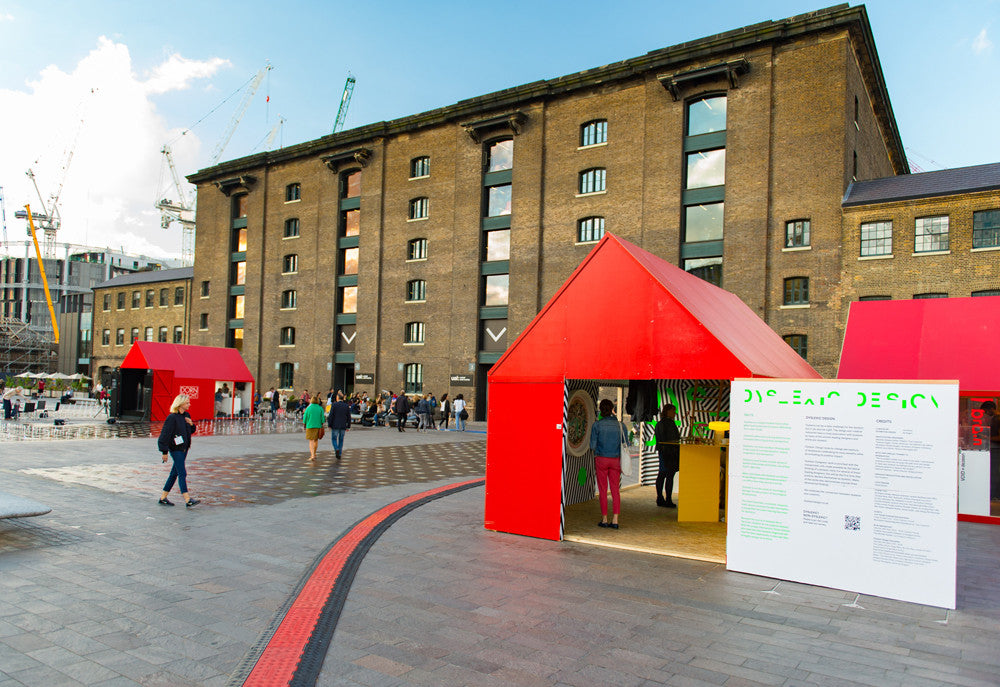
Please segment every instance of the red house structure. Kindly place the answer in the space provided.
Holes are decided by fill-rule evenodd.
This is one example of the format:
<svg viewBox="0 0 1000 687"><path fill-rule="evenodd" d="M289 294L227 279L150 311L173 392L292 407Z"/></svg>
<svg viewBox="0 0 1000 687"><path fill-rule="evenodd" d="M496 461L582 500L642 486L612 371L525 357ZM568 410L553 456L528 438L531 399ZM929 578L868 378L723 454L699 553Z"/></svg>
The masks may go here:
<svg viewBox="0 0 1000 687"><path fill-rule="evenodd" d="M489 372L485 528L555 540L561 539L565 479L566 421L564 415L570 380L593 380L601 384L622 385L631 380L729 380L752 377L815 379L820 376L739 298L614 235L606 234Z"/></svg>
<svg viewBox="0 0 1000 687"><path fill-rule="evenodd" d="M233 414L234 406L249 409L253 395L255 380L236 349L138 341L133 344L120 367L119 392L121 414L140 414L155 422L164 420L170 414L170 405L177 394L184 393L191 398L190 413L195 420L210 419L216 416L215 394L225 384L230 391L227 414Z"/></svg>
<svg viewBox="0 0 1000 687"><path fill-rule="evenodd" d="M963 425L968 420L967 413L977 408L986 400L1000 401L1000 360L996 354L1000 333L1000 296L855 302L851 304L837 378L847 379L958 380ZM1000 517L982 518L960 514L959 520L982 521L1000 524Z"/></svg>

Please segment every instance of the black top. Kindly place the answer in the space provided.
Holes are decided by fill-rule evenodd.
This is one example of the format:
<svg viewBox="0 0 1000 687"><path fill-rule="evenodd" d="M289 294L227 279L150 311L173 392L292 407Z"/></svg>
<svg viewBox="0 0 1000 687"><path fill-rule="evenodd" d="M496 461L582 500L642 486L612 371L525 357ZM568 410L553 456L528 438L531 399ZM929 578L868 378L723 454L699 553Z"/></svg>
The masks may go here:
<svg viewBox="0 0 1000 687"><path fill-rule="evenodd" d="M404 415L408 413L411 407L409 400L403 393L396 398L394 410L397 415Z"/></svg>
<svg viewBox="0 0 1000 687"><path fill-rule="evenodd" d="M349 405L344 401L337 401L331 405L327 421L328 426L332 429L348 429L351 421L351 410Z"/></svg>
<svg viewBox="0 0 1000 687"><path fill-rule="evenodd" d="M676 424L673 420L665 419L660 419L655 428L655 434L658 452L664 454L679 453L679 445L680 437L679 430Z"/></svg>
<svg viewBox="0 0 1000 687"><path fill-rule="evenodd" d="M185 419L191 417L188 412L182 413L171 413L164 422L157 444L161 453L167 453L172 450L180 450L187 451L191 445L191 435L197 431L197 427L188 423ZM180 437L181 441L177 441L176 437Z"/></svg>

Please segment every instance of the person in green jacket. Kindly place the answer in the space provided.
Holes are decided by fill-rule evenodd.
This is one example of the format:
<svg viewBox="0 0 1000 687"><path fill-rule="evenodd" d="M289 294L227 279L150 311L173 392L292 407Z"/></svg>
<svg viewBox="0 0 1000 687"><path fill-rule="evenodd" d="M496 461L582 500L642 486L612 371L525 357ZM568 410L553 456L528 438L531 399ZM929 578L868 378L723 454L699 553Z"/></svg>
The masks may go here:
<svg viewBox="0 0 1000 687"><path fill-rule="evenodd" d="M306 409L303 415L303 419L306 430L306 437L309 443L310 456L309 461L315 461L318 444L325 422L325 412L318 393L311 398L311 403Z"/></svg>

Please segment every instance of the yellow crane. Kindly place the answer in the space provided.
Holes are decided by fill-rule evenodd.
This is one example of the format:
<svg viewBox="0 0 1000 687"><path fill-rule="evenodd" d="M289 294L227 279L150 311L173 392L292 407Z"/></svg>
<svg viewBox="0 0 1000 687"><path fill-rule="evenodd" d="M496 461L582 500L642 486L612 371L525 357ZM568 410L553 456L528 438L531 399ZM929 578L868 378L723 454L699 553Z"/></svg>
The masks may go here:
<svg viewBox="0 0 1000 687"><path fill-rule="evenodd" d="M30 231L34 245L40 273L42 280L47 303L52 323L54 335L54 343L59 344L59 331L50 291L45 270L44 262L38 241L34 224L34 217L31 212L30 205L25 205L26 216L28 220Z"/></svg>

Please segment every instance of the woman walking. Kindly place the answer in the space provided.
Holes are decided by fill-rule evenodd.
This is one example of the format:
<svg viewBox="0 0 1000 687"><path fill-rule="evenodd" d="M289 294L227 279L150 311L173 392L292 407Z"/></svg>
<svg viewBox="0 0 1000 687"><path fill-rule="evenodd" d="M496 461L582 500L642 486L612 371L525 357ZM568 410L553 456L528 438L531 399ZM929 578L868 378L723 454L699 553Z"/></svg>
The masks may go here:
<svg viewBox="0 0 1000 687"><path fill-rule="evenodd" d="M325 413L324 408L321 404L320 396L317 394L312 397L310 405L305 410L303 417L310 454L309 461L315 461L318 444L318 442L322 437L325 421Z"/></svg>
<svg viewBox="0 0 1000 687"><path fill-rule="evenodd" d="M468 414L463 394L459 393L457 396L452 407L456 422L456 431L465 431L465 424Z"/></svg>
<svg viewBox="0 0 1000 687"><path fill-rule="evenodd" d="M167 498L176 480L186 505L189 509L199 503L198 499L189 496L186 478L186 457L191 445L191 435L196 432L197 428L189 413L190 399L186 394L179 394L174 399L170 408L171 413L164 422L158 441L158 447L162 454L162 460L165 464L169 455L173 462L171 471L165 483L159 504L165 506L175 505Z"/></svg>
<svg viewBox="0 0 1000 687"><path fill-rule="evenodd" d="M448 429L451 412L451 402L448 397L448 393L444 393L441 399L441 417L439 423L439 430L442 426L446 432Z"/></svg>

